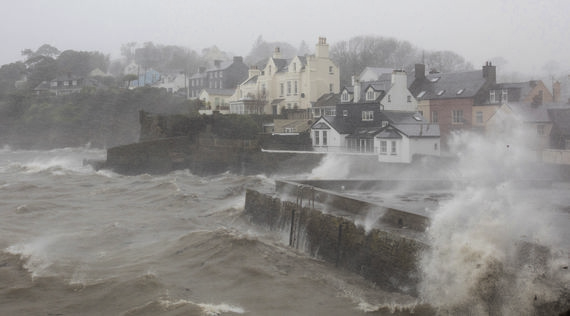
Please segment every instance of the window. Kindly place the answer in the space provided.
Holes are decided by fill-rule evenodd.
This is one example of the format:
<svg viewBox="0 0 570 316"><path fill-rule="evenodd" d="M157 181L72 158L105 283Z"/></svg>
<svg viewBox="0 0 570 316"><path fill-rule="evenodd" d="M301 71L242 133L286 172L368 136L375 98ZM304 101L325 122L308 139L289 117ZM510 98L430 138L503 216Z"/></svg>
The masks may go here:
<svg viewBox="0 0 570 316"><path fill-rule="evenodd" d="M287 133L295 133L296 131L297 130L293 127L286 127L285 129L284 127L284 132Z"/></svg>
<svg viewBox="0 0 570 316"><path fill-rule="evenodd" d="M388 102L391 102L391 95L388 95Z"/></svg>
<svg viewBox="0 0 570 316"><path fill-rule="evenodd" d="M391 155L397 155L397 152L396 141L391 141Z"/></svg>
<svg viewBox="0 0 570 316"><path fill-rule="evenodd" d="M296 72L296 63L293 63L293 67L291 68L293 68L293 72Z"/></svg>
<svg viewBox="0 0 570 316"><path fill-rule="evenodd" d="M223 72L219 72L219 78L223 78Z"/></svg>
<svg viewBox="0 0 570 316"><path fill-rule="evenodd" d="M263 85L262 83L261 90L262 96L265 96L266 94L266 87L265 82Z"/></svg>
<svg viewBox="0 0 570 316"><path fill-rule="evenodd" d="M445 92L445 90L441 90L438 92L437 93L438 96L442 96Z"/></svg>
<svg viewBox="0 0 570 316"><path fill-rule="evenodd" d="M421 99L426 93L426 91L421 91L417 96L418 99Z"/></svg>
<svg viewBox="0 0 570 316"><path fill-rule="evenodd" d="M326 107L324 112L325 112L325 116L336 116L336 108L334 107Z"/></svg>
<svg viewBox="0 0 570 316"><path fill-rule="evenodd" d="M270 76L272 71L272 67L270 64L268 67L268 73Z"/></svg>
<svg viewBox="0 0 570 316"><path fill-rule="evenodd" d="M537 135L542 136L546 135L545 134L545 126L543 124L539 124L538 126L537 124Z"/></svg>
<svg viewBox="0 0 570 316"><path fill-rule="evenodd" d="M333 84L331 84L333 83L329 84L329 92L332 93L333 91Z"/></svg>
<svg viewBox="0 0 570 316"><path fill-rule="evenodd" d="M407 97L407 102L409 102L409 103L413 101L411 101L411 97L409 94Z"/></svg>
<svg viewBox="0 0 570 316"><path fill-rule="evenodd" d="M322 144L323 146L327 146L327 131L322 131Z"/></svg>
<svg viewBox="0 0 570 316"><path fill-rule="evenodd" d="M465 90L464 88L461 89L456 92L457 95L461 95Z"/></svg>
<svg viewBox="0 0 570 316"><path fill-rule="evenodd" d="M348 116L348 110L343 110L343 116L346 117Z"/></svg>
<svg viewBox="0 0 570 316"><path fill-rule="evenodd" d="M347 91L345 89L342 93L341 100L343 102L348 102L349 100L349 96Z"/></svg>
<svg viewBox="0 0 570 316"><path fill-rule="evenodd" d="M507 103L508 101L508 90L506 89L502 89L501 99L503 103Z"/></svg>
<svg viewBox="0 0 570 316"><path fill-rule="evenodd" d="M438 123L438 112L436 111L432 111L431 119L432 123Z"/></svg>
<svg viewBox="0 0 570 316"><path fill-rule="evenodd" d="M77 86L77 80L73 80L72 82L72 86Z"/></svg>
<svg viewBox="0 0 570 316"><path fill-rule="evenodd" d="M294 81L294 94L297 95L298 93L298 81Z"/></svg>
<svg viewBox="0 0 570 316"><path fill-rule="evenodd" d="M292 90L291 89L292 85L291 87L291 81L287 81L287 95L290 95Z"/></svg>
<svg viewBox="0 0 570 316"><path fill-rule="evenodd" d="M463 111L461 110L453 110L452 113L452 123L456 124L460 124L464 122L463 115Z"/></svg>
<svg viewBox="0 0 570 316"><path fill-rule="evenodd" d="M315 131L314 133L315 141L315 145L319 145L320 141L319 143L319 131Z"/></svg>
<svg viewBox="0 0 570 316"><path fill-rule="evenodd" d="M476 114L476 123L481 124L483 123L483 113L481 111L477 111Z"/></svg>
<svg viewBox="0 0 570 316"><path fill-rule="evenodd" d="M374 112L372 111L362 111L362 121L372 121L374 117Z"/></svg>
<svg viewBox="0 0 570 316"><path fill-rule="evenodd" d="M438 143L434 143L434 150L437 151L438 149Z"/></svg>
<svg viewBox="0 0 570 316"><path fill-rule="evenodd" d="M51 87L57 87L58 84L57 81L53 81L50 83Z"/></svg>
<svg viewBox="0 0 570 316"><path fill-rule="evenodd" d="M366 99L367 101L371 101L374 100L374 91L371 89L369 89L366 94Z"/></svg>
<svg viewBox="0 0 570 316"><path fill-rule="evenodd" d="M64 83L64 86L68 86L69 85L69 81L65 80L67 81L62 82Z"/></svg>
<svg viewBox="0 0 570 316"><path fill-rule="evenodd" d="M489 101L491 103L496 103L496 99L495 90L490 90L490 94Z"/></svg>
<svg viewBox="0 0 570 316"><path fill-rule="evenodd" d="M280 96L283 96L284 94L284 84L282 83L280 83Z"/></svg>
<svg viewBox="0 0 570 316"><path fill-rule="evenodd" d="M381 141L380 142L380 154L382 155L386 155L387 153L387 141L383 140Z"/></svg>
<svg viewBox="0 0 570 316"><path fill-rule="evenodd" d="M291 103L288 103L287 106L288 109L291 109L292 107Z"/></svg>
<svg viewBox="0 0 570 316"><path fill-rule="evenodd" d="M333 67L331 66L329 66L329 73L332 74L333 74Z"/></svg>

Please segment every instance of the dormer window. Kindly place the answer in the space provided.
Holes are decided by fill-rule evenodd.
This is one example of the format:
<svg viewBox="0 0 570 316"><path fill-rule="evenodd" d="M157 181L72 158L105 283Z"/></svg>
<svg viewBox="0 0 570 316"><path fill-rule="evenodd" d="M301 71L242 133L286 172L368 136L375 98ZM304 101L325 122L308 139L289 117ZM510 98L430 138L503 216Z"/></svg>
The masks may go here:
<svg viewBox="0 0 570 316"><path fill-rule="evenodd" d="M341 95L341 102L348 102L349 100L349 95L347 90L344 90Z"/></svg>
<svg viewBox="0 0 570 316"><path fill-rule="evenodd" d="M490 90L490 94L489 101L491 103L496 103L496 95L495 90Z"/></svg>
<svg viewBox="0 0 570 316"><path fill-rule="evenodd" d="M502 89L502 92L501 99L503 103L507 103L508 101L508 90L506 89Z"/></svg>
<svg viewBox="0 0 570 316"><path fill-rule="evenodd" d="M369 101L373 101L374 99L374 93L373 89L369 89L366 94L366 100Z"/></svg>

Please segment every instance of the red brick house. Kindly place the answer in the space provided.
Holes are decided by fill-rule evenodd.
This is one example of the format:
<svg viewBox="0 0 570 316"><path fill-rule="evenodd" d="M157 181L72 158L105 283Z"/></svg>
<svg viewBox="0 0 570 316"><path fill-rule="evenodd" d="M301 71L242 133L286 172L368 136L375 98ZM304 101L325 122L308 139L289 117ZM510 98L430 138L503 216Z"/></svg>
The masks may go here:
<svg viewBox="0 0 570 316"><path fill-rule="evenodd" d="M481 70L450 73L432 73L426 74L424 64L416 64L415 69L414 79L409 89L418 101L418 105L424 117L429 118L430 122L439 124L441 136L442 149L447 149L447 143L452 133L472 129L473 115L473 107L479 105L488 103L489 89L496 84L496 67L490 63L486 63Z"/></svg>

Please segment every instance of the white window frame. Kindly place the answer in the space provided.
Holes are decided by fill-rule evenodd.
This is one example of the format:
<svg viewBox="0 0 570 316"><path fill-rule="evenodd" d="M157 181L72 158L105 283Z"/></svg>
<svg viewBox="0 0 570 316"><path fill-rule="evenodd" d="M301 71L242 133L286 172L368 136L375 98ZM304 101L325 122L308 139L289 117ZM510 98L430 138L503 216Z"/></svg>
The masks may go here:
<svg viewBox="0 0 570 316"><path fill-rule="evenodd" d="M314 131L315 145L318 146L320 145L319 134L320 134L318 130L316 131Z"/></svg>
<svg viewBox="0 0 570 316"><path fill-rule="evenodd" d="M369 89L366 94L366 100L369 101L373 101L374 99L374 93L373 89Z"/></svg>
<svg viewBox="0 0 570 316"><path fill-rule="evenodd" d="M391 146L390 155L395 156L397 155L397 142L394 140L391 141Z"/></svg>
<svg viewBox="0 0 570 316"><path fill-rule="evenodd" d="M489 92L490 96L489 97L489 101L491 104L496 103L496 94L495 90L490 90Z"/></svg>
<svg viewBox="0 0 570 316"><path fill-rule="evenodd" d="M463 110L452 110L452 124L462 124L464 123Z"/></svg>
<svg viewBox="0 0 570 316"><path fill-rule="evenodd" d="M374 111L362 111L362 121L373 121L374 117Z"/></svg>
<svg viewBox="0 0 570 316"><path fill-rule="evenodd" d="M477 111L476 114L476 123L481 124L483 123L483 112L481 111Z"/></svg>
<svg viewBox="0 0 570 316"><path fill-rule="evenodd" d="M380 143L380 147L379 149L380 155L387 155L387 141L385 140L381 140Z"/></svg>
<svg viewBox="0 0 570 316"><path fill-rule="evenodd" d="M341 95L341 102L348 102L349 100L349 95L347 91L345 89Z"/></svg>

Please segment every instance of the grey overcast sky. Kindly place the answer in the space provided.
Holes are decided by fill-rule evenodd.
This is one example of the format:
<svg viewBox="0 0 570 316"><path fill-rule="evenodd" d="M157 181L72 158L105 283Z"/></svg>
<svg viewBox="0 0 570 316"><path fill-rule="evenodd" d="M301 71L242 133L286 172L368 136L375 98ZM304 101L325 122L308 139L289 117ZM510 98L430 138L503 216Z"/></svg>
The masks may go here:
<svg viewBox="0 0 570 316"><path fill-rule="evenodd" d="M11 0L3 0L1 6L0 32L2 40L0 52L0 65L22 60L21 50L28 48L35 50L43 44L49 44L61 50L98 51L118 58L121 44L134 41L140 43L151 41L157 44L185 46L200 52L202 48L216 45L222 50L245 56L258 36L262 35L266 41L286 41L297 47L303 39L312 48L319 36L324 36L330 44L360 35L384 36L408 41L417 47L427 50L451 50L463 56L478 68L487 60L500 56L508 61L507 70L536 75L542 73L547 62L558 65L561 72L568 72L570 68L570 0L400 0L396 1L372 0L292 0L282 1L260 0Z"/></svg>

